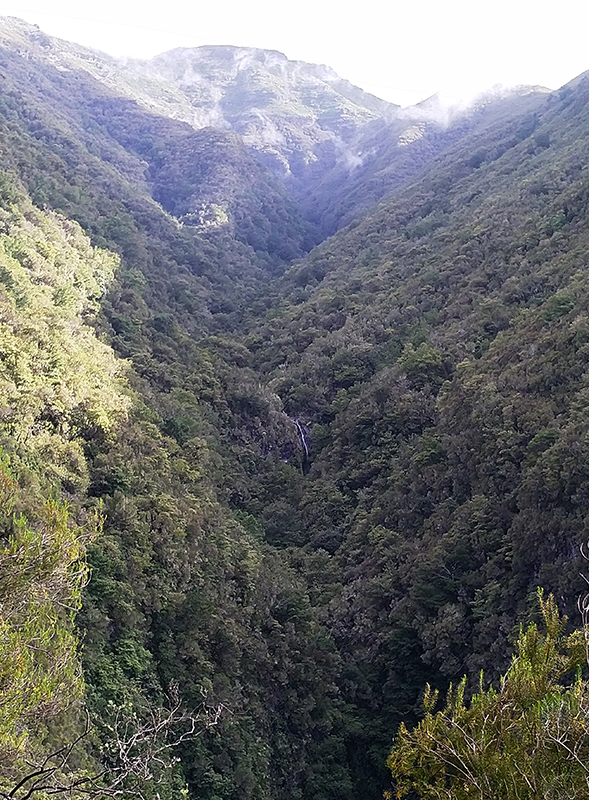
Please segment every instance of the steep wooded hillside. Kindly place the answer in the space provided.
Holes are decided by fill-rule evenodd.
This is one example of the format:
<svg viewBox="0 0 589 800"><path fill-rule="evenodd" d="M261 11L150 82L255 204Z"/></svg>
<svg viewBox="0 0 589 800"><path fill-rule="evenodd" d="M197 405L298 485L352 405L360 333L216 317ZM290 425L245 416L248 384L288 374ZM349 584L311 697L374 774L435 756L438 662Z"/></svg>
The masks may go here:
<svg viewBox="0 0 589 800"><path fill-rule="evenodd" d="M108 438L131 406L124 378L125 367L106 344L98 340L91 323L98 310L98 301L113 277L117 259L106 252L93 249L77 225L53 213L36 210L23 192L3 178L0 203L0 272L2 307L0 322L1 465L0 540L0 680L2 688L0 711L0 785L3 792L14 789L46 756L67 734L78 735L79 702L84 695L75 625L75 612L79 610L81 590L87 579L84 551L100 526L92 502L85 502L90 478L85 450L90 439ZM22 795L32 786L24 782Z"/></svg>
<svg viewBox="0 0 589 800"><path fill-rule="evenodd" d="M315 243L353 220L382 198L413 180L436 155L473 128L481 127L505 113L497 96L481 98L476 109L449 113L434 98L406 110L380 100L343 80L328 67L291 61L279 52L246 48L215 46L175 50L148 61L123 61L47 36L39 29L14 18L0 19L0 37L9 52L25 60L32 73L42 73L54 87L45 86L48 98L53 96L53 112L61 105L57 98L64 95L78 132L90 142L112 113L113 123L108 135L140 157L167 182L166 199L176 183L181 197L171 205L183 215L191 210L193 220L220 221L230 202L239 199L239 219L252 218L262 228L270 207L274 236L290 240L291 232L279 230L281 215L302 216L311 226L301 241ZM228 140L250 152L250 164L241 163L236 174L236 154L225 167L223 153L215 153L215 170L202 171L199 154L173 140L189 136L181 125L165 125L162 117L185 123L195 130L233 131L239 135ZM529 95L541 96L544 89L518 89L507 104L515 114L514 96L530 106ZM94 110L91 98L109 97L108 115ZM190 209L184 208L186 185L200 185ZM275 176L273 183L265 173L251 183L252 171L259 173L262 163ZM158 120L156 136L143 131L137 136L137 124L154 129L154 114ZM112 161L112 142L101 144L100 155ZM285 197L276 195L280 185L290 199L282 213ZM133 168L135 181L141 171L141 163ZM191 163L185 175L177 174L187 163ZM152 140L146 155L146 138Z"/></svg>
<svg viewBox="0 0 589 800"><path fill-rule="evenodd" d="M354 161L353 147L358 134L367 123L380 119L396 119L399 115L399 108L367 93L343 80L328 67L290 61L282 53L251 48L213 46L170 51L149 61L120 61L45 35L37 28L14 18L3 18L0 35L7 45L38 61L49 63L61 70L89 75L119 96L125 96L139 103L144 110L188 123L195 129L210 127L234 131L242 136L245 144L261 154L264 161L280 174L304 176L316 169L323 173L331 164L341 160Z"/></svg>
<svg viewBox="0 0 589 800"><path fill-rule="evenodd" d="M347 695L364 710L366 750L379 738L377 718L393 730L427 677L440 685L485 667L490 675L504 667L510 637L537 584L550 588L573 615L579 587L579 544L587 538L586 438L587 434L585 328L587 313L587 107L589 79L585 76L546 99L531 115L517 115L459 142L414 186L321 246L286 274L283 291L288 299L248 341L271 388L306 429L309 454L304 481L279 502L287 533L268 527L275 544L304 545L313 578L337 576L343 588L330 595L325 616L340 648L351 654ZM315 585L319 605L326 603L322 590Z"/></svg>
<svg viewBox="0 0 589 800"><path fill-rule="evenodd" d="M226 47L174 52L146 64L127 65L49 38L33 27L10 20L2 24L0 116L5 309L0 426L6 491L0 569L52 533L56 568L67 575L87 547L92 576L78 617L86 689L81 683L72 618L85 568L46 603L48 630L60 630L69 666L67 685L56 691L48 657L45 700L0 719L0 746L35 764L80 730L82 696L95 724L95 739L82 739L69 771L107 769L101 781L120 774L109 746L115 708L152 720L178 692L200 734L177 747L178 762L140 787L146 797L218 800L377 800L389 783L384 762L400 721L415 722L425 681L443 689L466 673L472 687L483 665L490 680L505 670L517 621L535 613L535 586L544 585L572 613L579 590L578 544L587 539L587 382L588 76L552 94L525 90L490 99L458 120L431 121L432 107L392 111L320 68L292 64L279 54ZM0 600L7 635L0 642L0 680L7 680L34 614L40 567L28 583L32 600L16 614L13 590ZM69 502L71 523L42 515L58 500ZM7 793L18 783L21 766L0 775ZM20 509L29 518L22 541L13 537ZM70 591L70 614L53 611ZM348 227L313 248L313 244L345 222ZM353 165L337 142L357 148ZM304 117L299 142L286 135ZM269 125L281 134L261 144ZM128 774L125 791L138 788Z"/></svg>

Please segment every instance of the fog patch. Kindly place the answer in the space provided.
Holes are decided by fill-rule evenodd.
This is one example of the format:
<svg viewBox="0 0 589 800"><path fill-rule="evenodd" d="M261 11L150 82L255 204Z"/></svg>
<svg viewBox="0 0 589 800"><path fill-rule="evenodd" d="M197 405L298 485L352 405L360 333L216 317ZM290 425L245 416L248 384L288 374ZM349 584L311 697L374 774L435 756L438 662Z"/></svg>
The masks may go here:
<svg viewBox="0 0 589 800"><path fill-rule="evenodd" d="M407 107L401 110L400 114L412 121L418 120L428 123L433 123L444 128L450 125L464 115L478 111L500 100L515 96L523 96L538 92L549 93L549 89L539 86L494 84L491 88L483 90L465 89L461 92L444 90L437 93L415 105Z"/></svg>

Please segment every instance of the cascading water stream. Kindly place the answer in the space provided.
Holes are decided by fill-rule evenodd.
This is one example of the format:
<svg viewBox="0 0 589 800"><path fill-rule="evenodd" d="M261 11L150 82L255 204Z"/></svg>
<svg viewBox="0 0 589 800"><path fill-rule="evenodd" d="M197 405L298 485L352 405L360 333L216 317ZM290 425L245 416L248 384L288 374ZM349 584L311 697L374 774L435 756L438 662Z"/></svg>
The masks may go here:
<svg viewBox="0 0 589 800"><path fill-rule="evenodd" d="M309 456L309 450L307 441L304 427L303 426L298 419L293 421L297 428L299 435L305 454L305 459L308 460Z"/></svg>

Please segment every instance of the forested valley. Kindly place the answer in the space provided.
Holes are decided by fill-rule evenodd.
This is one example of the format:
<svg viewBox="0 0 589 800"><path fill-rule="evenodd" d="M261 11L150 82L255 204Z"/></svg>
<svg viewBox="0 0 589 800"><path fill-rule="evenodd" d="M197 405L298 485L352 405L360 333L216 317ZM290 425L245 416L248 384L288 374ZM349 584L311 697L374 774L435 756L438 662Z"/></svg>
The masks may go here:
<svg viewBox="0 0 589 800"><path fill-rule="evenodd" d="M554 93L533 86L482 97L470 110L444 116L435 98L405 110L367 94L323 67L292 62L274 51L213 47L173 51L148 62L124 62L47 36L19 19L2 18L0 33L0 798L142 797L148 800L377 800L382 797L589 797L586 773L586 614L583 547L589 530L589 72ZM485 749L470 791L458 769L462 732L492 717L498 751ZM448 752L429 747L435 738L452 743L453 773L438 771ZM509 783L516 772L528 759L537 782ZM507 742L515 702L525 722Z"/></svg>

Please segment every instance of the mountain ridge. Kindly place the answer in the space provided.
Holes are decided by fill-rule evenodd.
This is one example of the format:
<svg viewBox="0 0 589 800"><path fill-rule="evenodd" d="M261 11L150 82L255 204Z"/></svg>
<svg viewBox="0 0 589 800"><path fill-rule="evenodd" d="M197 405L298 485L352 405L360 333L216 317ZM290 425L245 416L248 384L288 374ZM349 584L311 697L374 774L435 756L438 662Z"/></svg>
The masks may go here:
<svg viewBox="0 0 589 800"><path fill-rule="evenodd" d="M140 103L147 111L185 122L198 129L211 125L236 131L255 156L279 178L305 218L325 236L350 222L374 203L414 178L445 143L449 124L459 137L463 124L468 131L472 115L481 114L481 108L442 113L429 102L404 110L360 90L322 66L290 61L279 52L227 46L177 49L148 60L119 60L45 36L36 27L9 21L4 23L4 36L10 40L15 26L19 40L28 45L28 52L40 62L70 70L82 69L110 91ZM361 184L372 186L366 198L360 198L362 190L357 186L342 199L337 187L355 177ZM508 102L515 89L497 101ZM495 105L487 99L485 105Z"/></svg>

